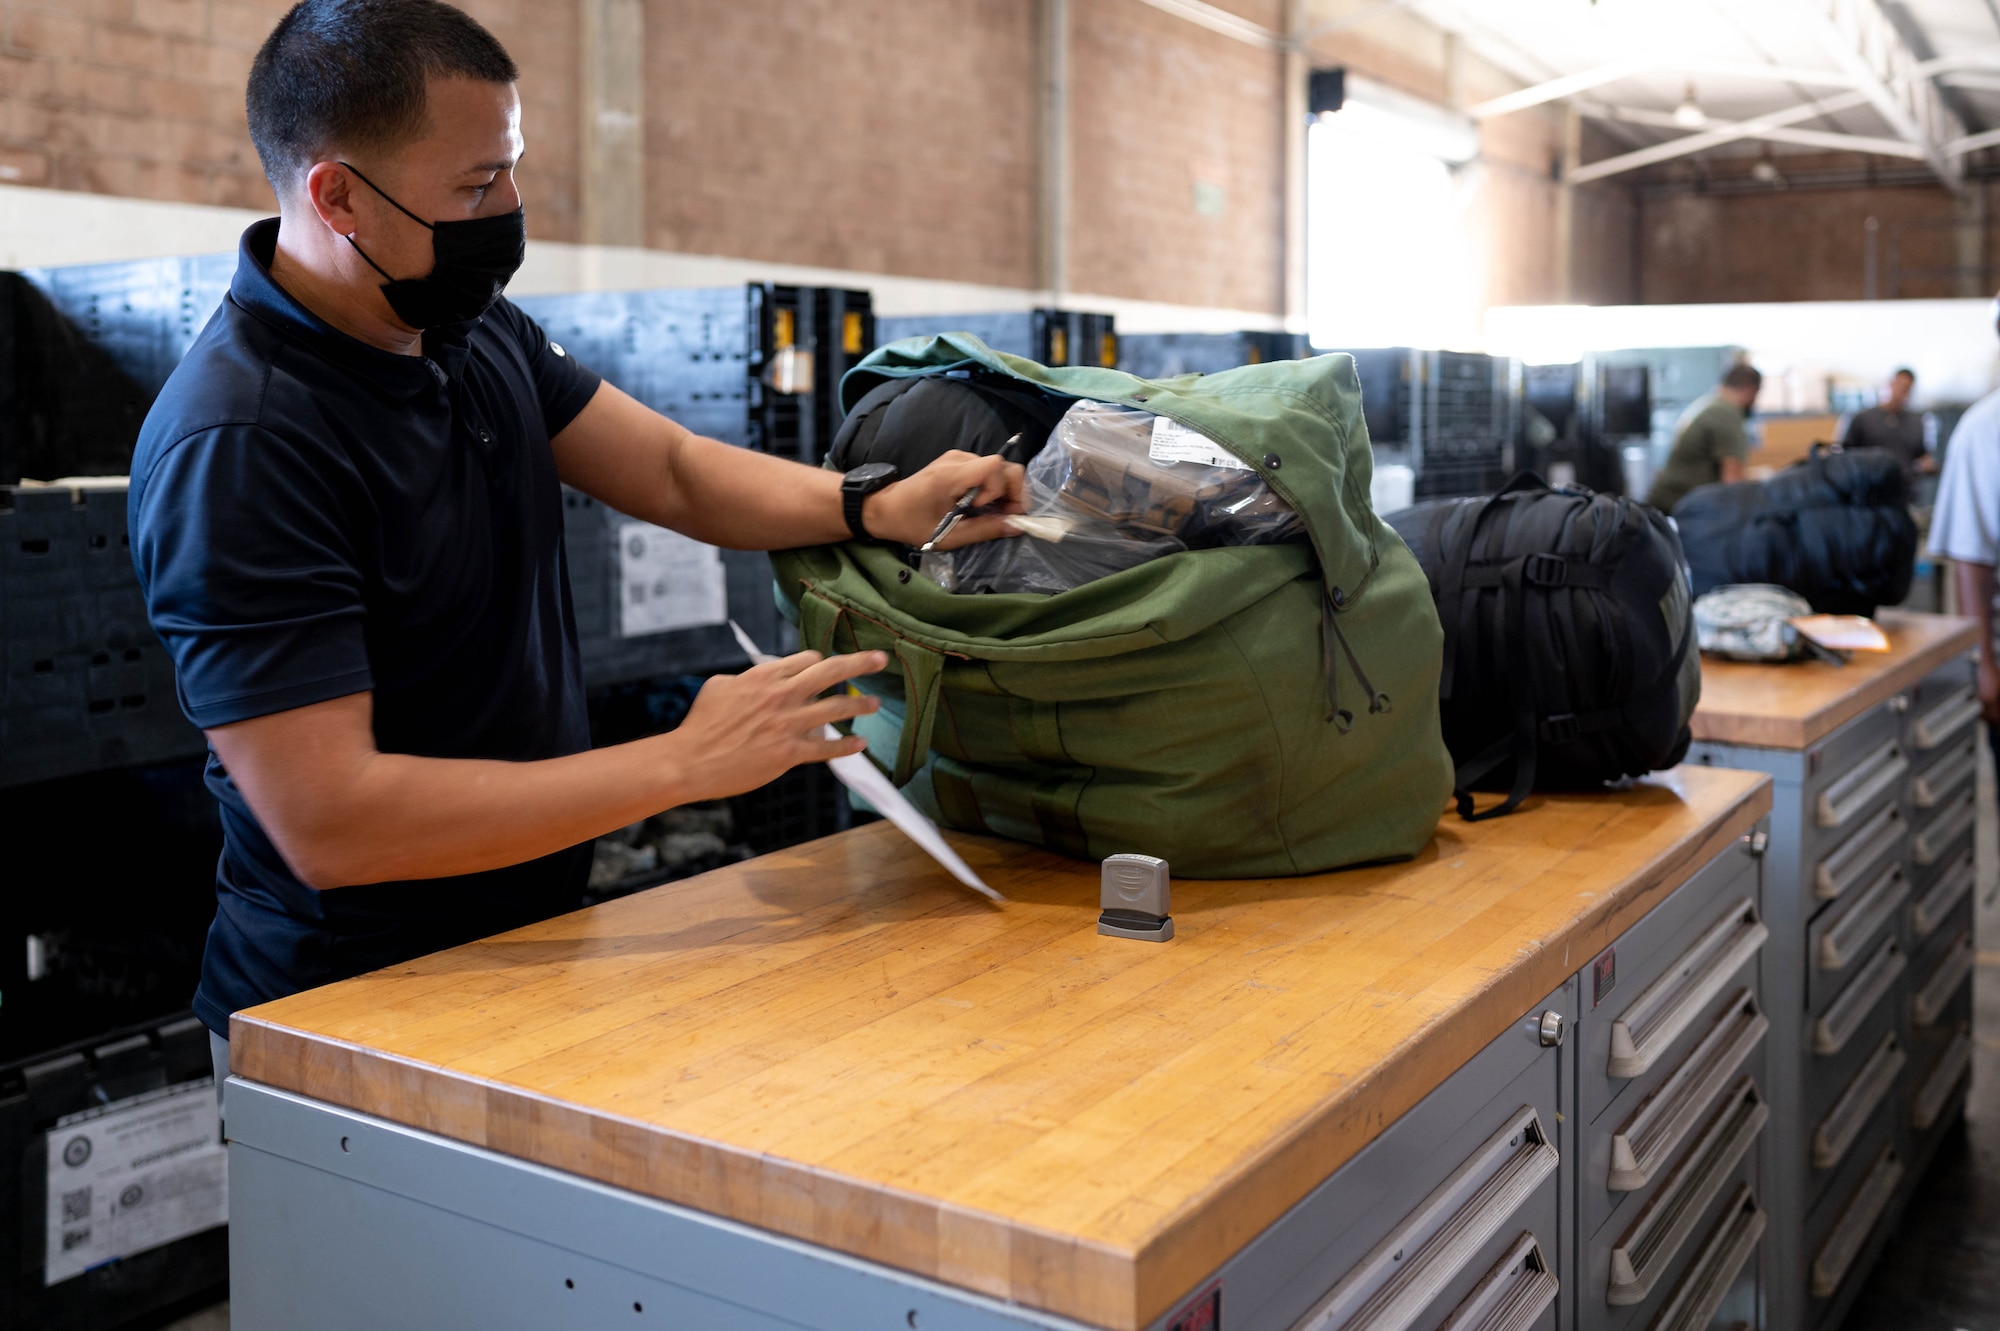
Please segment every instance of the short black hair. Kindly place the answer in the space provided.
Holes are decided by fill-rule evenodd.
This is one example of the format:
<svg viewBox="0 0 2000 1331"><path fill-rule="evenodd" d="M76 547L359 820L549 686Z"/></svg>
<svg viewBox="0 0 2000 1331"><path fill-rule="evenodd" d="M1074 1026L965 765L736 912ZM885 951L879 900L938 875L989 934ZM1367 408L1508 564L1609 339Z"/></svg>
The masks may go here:
<svg viewBox="0 0 2000 1331"><path fill-rule="evenodd" d="M279 21L254 58L245 95L249 130L266 174L276 188L288 183L330 147L395 147L422 133L426 123L426 84L431 76L460 76L507 84L518 79L517 66L496 38L468 14L441 0L301 0Z"/></svg>
<svg viewBox="0 0 2000 1331"><path fill-rule="evenodd" d="M1908 377L1913 383L1917 377L1912 369L1905 367L1901 367L1892 372L1891 379L1898 377Z"/></svg>
<svg viewBox="0 0 2000 1331"><path fill-rule="evenodd" d="M1733 366L1726 372L1721 381L1722 386L1731 389L1755 389L1760 388L1763 376L1755 367L1748 364L1738 364Z"/></svg>

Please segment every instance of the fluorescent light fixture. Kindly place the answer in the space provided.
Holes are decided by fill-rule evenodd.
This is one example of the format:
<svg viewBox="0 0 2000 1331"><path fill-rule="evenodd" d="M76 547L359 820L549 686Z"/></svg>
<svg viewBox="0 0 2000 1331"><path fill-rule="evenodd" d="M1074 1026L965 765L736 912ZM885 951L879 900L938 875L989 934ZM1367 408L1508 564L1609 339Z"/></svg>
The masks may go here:
<svg viewBox="0 0 2000 1331"><path fill-rule="evenodd" d="M1684 101L1671 112L1674 123L1686 129L1694 130L1699 129L1707 123L1708 118L1696 101L1694 84L1690 83L1686 86Z"/></svg>

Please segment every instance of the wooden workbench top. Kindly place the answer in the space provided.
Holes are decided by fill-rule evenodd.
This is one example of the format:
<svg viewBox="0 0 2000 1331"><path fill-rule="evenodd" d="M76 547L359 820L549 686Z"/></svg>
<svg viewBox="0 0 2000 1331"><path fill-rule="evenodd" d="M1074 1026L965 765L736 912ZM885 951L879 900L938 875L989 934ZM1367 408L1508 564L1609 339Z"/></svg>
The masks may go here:
<svg viewBox="0 0 2000 1331"><path fill-rule="evenodd" d="M1011 899L1003 909L974 899L881 823L235 1014L231 1061L236 1075L1094 1324L1132 1329L1159 1315L1770 810L1768 777L1690 766L1609 794L1533 797L1520 814L1470 826L1450 815L1414 862L1290 880L1174 883L1175 940L1164 945L1097 936L1098 868L1010 842L954 836L967 859Z"/></svg>
<svg viewBox="0 0 2000 1331"><path fill-rule="evenodd" d="M1875 618L1893 645L1890 652L1854 652L1846 665L1810 660L1773 664L1734 662L1702 658L1702 695L1691 725L1696 740L1785 749L1804 749L1892 695L1915 684L1953 658L1977 647L1977 628L1971 619L1886 609Z"/></svg>

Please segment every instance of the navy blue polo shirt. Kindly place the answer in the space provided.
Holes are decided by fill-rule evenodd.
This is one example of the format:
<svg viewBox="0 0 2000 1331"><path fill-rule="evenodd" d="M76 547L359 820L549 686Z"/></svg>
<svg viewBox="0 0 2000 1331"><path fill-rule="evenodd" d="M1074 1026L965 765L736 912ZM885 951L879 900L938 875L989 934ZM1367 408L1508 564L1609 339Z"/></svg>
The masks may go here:
<svg viewBox="0 0 2000 1331"><path fill-rule="evenodd" d="M271 219L246 230L229 295L172 376L145 421L133 463L129 502L132 551L152 624L174 658L182 707L197 726L210 728L372 690L374 738L380 751L437 757L537 761L590 747L564 546L561 493L549 441L585 407L600 383L504 299L478 321L430 331L421 358L382 352L334 330L286 294L269 275L279 224ZM311 890L290 871L226 769L211 752L205 777L221 808L225 844L195 1010L209 1028L224 1035L232 1011L576 908L588 870L588 844L515 866L468 876Z"/></svg>

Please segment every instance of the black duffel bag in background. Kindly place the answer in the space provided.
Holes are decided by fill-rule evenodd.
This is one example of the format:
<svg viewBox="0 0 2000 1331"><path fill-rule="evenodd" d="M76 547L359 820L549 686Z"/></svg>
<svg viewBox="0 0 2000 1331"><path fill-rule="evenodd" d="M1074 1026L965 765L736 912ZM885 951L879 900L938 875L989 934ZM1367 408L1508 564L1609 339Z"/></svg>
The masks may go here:
<svg viewBox="0 0 2000 1331"><path fill-rule="evenodd" d="M1690 721L1700 692L1700 664L1680 541L1664 516L1637 501L1570 487L1551 489L1537 476L1524 472L1491 498L1431 501L1384 517L1409 546L1426 572L1446 634L1440 696L1444 738L1455 763L1458 812L1469 821L1508 813L1535 789L1585 789L1679 764L1691 741ZM1506 790L1504 802L1475 813L1472 789Z"/></svg>
<svg viewBox="0 0 2000 1331"><path fill-rule="evenodd" d="M1696 596L1729 584L1774 584L1803 596L1817 613L1873 615L1879 606L1898 604L1909 594L1919 540L1901 460L1882 450L1830 451L1817 444L1806 459L1765 480L1706 485L1689 492L1673 510L1687 552Z"/></svg>

